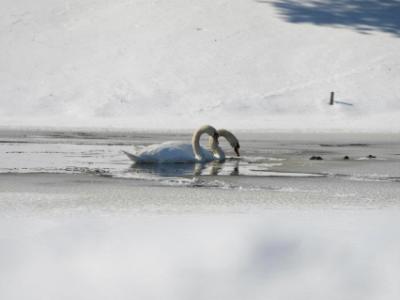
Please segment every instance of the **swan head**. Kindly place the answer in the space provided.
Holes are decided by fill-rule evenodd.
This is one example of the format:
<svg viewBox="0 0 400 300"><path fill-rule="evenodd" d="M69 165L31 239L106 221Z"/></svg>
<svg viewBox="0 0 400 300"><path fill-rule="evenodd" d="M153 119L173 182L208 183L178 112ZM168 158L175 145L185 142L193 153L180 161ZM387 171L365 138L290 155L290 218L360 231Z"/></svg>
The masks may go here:
<svg viewBox="0 0 400 300"><path fill-rule="evenodd" d="M240 145L238 142L237 144L234 148L234 150L237 156L239 157L240 155L239 148L240 150Z"/></svg>

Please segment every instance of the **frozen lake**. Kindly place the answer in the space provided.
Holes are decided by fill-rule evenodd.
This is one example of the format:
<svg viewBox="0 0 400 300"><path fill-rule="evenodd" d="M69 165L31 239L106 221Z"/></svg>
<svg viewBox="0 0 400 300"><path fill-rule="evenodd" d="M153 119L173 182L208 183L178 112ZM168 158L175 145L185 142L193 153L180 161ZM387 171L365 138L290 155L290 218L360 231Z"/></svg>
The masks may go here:
<svg viewBox="0 0 400 300"><path fill-rule="evenodd" d="M287 207L308 206L317 205L326 207L353 206L362 208L371 207L398 207L400 187L400 140L398 135L338 134L237 133L241 146L241 158L231 157L224 163L213 162L205 164L157 164L135 165L123 154L123 150L132 152L151 144L172 140L190 142L191 134L152 133L140 132L84 132L20 131L2 130L0 134L0 174L17 175L26 173L25 179L31 174L52 174L51 178L59 177L59 174L74 175L75 181L96 179L94 177L108 178L103 185L122 184L120 179L124 179L123 185L129 188L135 186L134 192L151 187L151 198L161 187L161 194L168 194L172 187L177 188L178 193L184 195L188 205L192 204L190 197L185 194L196 194L202 187L202 193L212 193L214 197L207 197L207 201L212 201L218 195L230 201L227 206L232 207L243 198L246 205L257 199L256 210L273 205ZM221 143L228 155L234 155L229 146L222 139ZM313 156L319 156L323 160L309 160ZM63 180L59 179L58 184L62 186ZM375 158L368 158L371 154Z"/></svg>
<svg viewBox="0 0 400 300"><path fill-rule="evenodd" d="M169 140L190 141L191 135L147 132L22 131L2 130L0 134L0 299L267 299L398 299L400 295L398 280L400 273L400 142L398 135L338 134L237 133L241 146L241 158L229 158L225 163L150 165L134 166L122 152ZM222 144L228 155L233 155L226 144ZM310 156L320 156L323 160L310 160Z"/></svg>

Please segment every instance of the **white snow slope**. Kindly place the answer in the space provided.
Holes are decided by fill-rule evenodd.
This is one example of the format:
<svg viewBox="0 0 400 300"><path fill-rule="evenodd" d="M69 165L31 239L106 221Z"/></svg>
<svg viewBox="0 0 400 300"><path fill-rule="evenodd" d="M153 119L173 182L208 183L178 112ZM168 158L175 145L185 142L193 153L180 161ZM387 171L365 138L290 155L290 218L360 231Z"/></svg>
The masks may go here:
<svg viewBox="0 0 400 300"><path fill-rule="evenodd" d="M218 127L271 130L400 131L400 18L396 21L399 11L400 1L354 0L284 1L224 0L25 0L2 0L0 6L0 126L100 127L165 129L170 128L192 128L208 122ZM335 91L337 101L352 102L352 106L342 104L328 105L330 91Z"/></svg>

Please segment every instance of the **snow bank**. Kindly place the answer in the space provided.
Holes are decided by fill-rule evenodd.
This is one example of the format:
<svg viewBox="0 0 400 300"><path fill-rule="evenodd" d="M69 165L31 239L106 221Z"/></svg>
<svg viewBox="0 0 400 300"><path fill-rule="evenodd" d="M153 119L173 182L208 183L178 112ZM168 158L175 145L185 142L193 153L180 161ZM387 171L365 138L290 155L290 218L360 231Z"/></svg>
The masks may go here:
<svg viewBox="0 0 400 300"><path fill-rule="evenodd" d="M138 0L1 0L0 12L0 126L104 127L145 128L190 128L206 123L233 128L281 130L400 131L400 122L396 122L400 112L400 39L393 24L391 32L377 28L361 31L355 27L290 19L291 10L285 9L297 1L207 0L201 1L169 0L142 1ZM330 91L335 91L337 99L354 105L328 105ZM376 10L381 18L392 17L385 11ZM332 18L321 13L320 20ZM379 1L371 1L369 5L378 5Z"/></svg>

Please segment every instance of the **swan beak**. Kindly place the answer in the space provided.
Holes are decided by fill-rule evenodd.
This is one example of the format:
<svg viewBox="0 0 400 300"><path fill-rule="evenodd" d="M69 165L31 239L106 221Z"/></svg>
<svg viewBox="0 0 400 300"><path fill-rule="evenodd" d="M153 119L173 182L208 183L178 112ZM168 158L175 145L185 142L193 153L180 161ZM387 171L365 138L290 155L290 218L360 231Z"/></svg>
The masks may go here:
<svg viewBox="0 0 400 300"><path fill-rule="evenodd" d="M238 157L240 156L239 149L239 147L235 147L234 150Z"/></svg>

